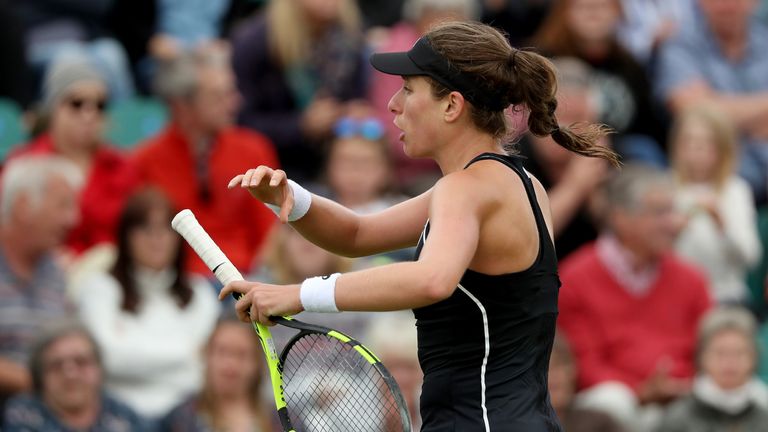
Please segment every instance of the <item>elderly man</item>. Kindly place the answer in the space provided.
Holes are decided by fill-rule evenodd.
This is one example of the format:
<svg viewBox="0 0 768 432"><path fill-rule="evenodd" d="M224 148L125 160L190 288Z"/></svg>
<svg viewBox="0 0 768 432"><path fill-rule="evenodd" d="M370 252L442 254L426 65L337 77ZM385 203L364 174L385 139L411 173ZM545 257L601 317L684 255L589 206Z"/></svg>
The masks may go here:
<svg viewBox="0 0 768 432"><path fill-rule="evenodd" d="M37 431L60 432L79 430L121 432L130 432L148 430L147 424L134 412L105 394L103 388L103 371L100 355L94 339L81 325L75 322L63 321L54 323L42 331L32 350L29 363L33 384L32 395L20 395L10 400L5 410L3 429L8 432Z"/></svg>
<svg viewBox="0 0 768 432"><path fill-rule="evenodd" d="M57 263L55 253L58 247L62 245L69 231L77 224L79 216L77 194L83 182L82 174L74 164L57 156L44 155L19 157L7 164L2 175L0 195L0 403L12 394L29 389L30 376L25 366L31 345L43 323L72 312L65 297L65 276Z"/></svg>
<svg viewBox="0 0 768 432"><path fill-rule="evenodd" d="M764 203L768 197L768 29L754 19L759 0L697 0L701 17L687 21L687 26L680 29L677 36L664 43L660 49L656 83L658 96L675 113L690 105L707 101L714 102L729 115L737 126L742 137L742 152L740 173L751 185L759 203Z"/></svg>
<svg viewBox="0 0 768 432"><path fill-rule="evenodd" d="M216 51L202 51L184 55L161 66L156 77L156 92L166 100L171 112L171 123L167 129L138 148L134 158L141 177L147 182L159 187L170 197L177 210L188 208L194 211L198 219L237 267L242 270L249 269L275 219L273 213L258 201L252 199L245 190L230 191L225 188L231 178L253 167L278 164L274 146L265 136L233 125L239 106L239 98L227 54ZM188 255L187 270L206 274L209 270L193 252Z"/></svg>
<svg viewBox="0 0 768 432"><path fill-rule="evenodd" d="M559 302L560 313L558 325L566 333L577 359L580 388L586 389L581 402L592 408L606 410L627 424L633 423L637 415L649 413L639 409L641 405L665 403L687 391L694 372L693 357L698 321L711 305L707 282L699 270L684 262L672 252L673 243L682 223L674 206L672 180L662 172L652 168L640 166L627 166L609 183L605 196L605 222L607 227L594 243L583 246L562 263L560 270L562 285Z"/></svg>

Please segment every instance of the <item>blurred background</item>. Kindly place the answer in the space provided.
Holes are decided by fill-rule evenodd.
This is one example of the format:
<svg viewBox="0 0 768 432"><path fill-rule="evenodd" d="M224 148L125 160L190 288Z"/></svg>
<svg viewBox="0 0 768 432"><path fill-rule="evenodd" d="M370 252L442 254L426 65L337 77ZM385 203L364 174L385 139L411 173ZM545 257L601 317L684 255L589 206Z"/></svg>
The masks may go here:
<svg viewBox="0 0 768 432"><path fill-rule="evenodd" d="M405 157L387 105L402 79L375 72L367 63L370 53L407 50L431 25L448 20L479 20L504 30L513 46L547 55L559 70L557 119L563 124L600 121L616 131L603 142L622 155L622 170L568 152L548 138L534 137L525 130L526 107L510 107L508 120L517 127L507 143L549 191L561 277L559 332L552 356L549 383L552 402L567 432L768 431L768 279L768 0L0 0L0 428L4 431L279 431L257 338L248 326L233 321L231 303L217 301L218 282L169 226L175 211L189 207L243 274L267 283L296 284L308 277L412 259L412 249L353 260L336 256L310 244L244 191L224 187L233 176L262 164L281 168L307 188L362 213L375 212L428 190L441 175L435 163ZM384 313L307 314L303 319L343 330L372 347L400 383L416 426L421 378L412 312ZM276 328L278 346L291 334Z"/></svg>

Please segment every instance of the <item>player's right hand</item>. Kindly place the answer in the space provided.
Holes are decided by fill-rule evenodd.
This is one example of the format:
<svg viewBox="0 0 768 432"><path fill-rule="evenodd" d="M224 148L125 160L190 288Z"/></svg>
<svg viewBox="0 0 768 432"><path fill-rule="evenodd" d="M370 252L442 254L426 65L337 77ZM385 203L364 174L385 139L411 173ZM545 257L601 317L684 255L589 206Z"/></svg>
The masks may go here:
<svg viewBox="0 0 768 432"><path fill-rule="evenodd" d="M245 189L255 198L265 203L275 205L280 207L279 217L282 223L287 223L289 214L294 205L294 199L293 192L288 182L287 175L283 170L275 169L262 165L254 169L250 169L243 174L236 175L228 184L229 189L240 187Z"/></svg>

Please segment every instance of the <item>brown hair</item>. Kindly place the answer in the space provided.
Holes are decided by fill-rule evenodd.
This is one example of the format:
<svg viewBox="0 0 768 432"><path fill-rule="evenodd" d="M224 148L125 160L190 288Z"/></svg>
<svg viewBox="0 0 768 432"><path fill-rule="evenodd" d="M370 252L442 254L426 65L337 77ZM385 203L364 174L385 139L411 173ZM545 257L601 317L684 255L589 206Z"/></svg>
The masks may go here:
<svg viewBox="0 0 768 432"><path fill-rule="evenodd" d="M134 276L136 270L134 258L131 253L130 242L130 235L133 230L148 223L149 214L154 210L162 210L167 217L168 227L175 212L168 198L160 190L150 187L138 191L127 200L119 219L117 231L117 258L112 270L112 274L119 283L122 290L123 297L121 307L125 312L136 313L141 300L135 281ZM188 305L192 297L192 291L188 283L183 266L185 253L183 247L178 247L172 266L176 273L170 292L172 296L176 298L178 304L182 309Z"/></svg>
<svg viewBox="0 0 768 432"><path fill-rule="evenodd" d="M552 6L549 12L532 39L533 45L540 48L549 55L558 56L573 56L580 57L580 51L577 44L578 37L573 32L568 22L568 16L569 11L573 6L573 0L556 0ZM615 38L612 42L612 49L620 51L623 54L629 55ZM623 15L623 8L620 0L612 0L614 7L618 9L619 15Z"/></svg>
<svg viewBox="0 0 768 432"><path fill-rule="evenodd" d="M267 411L262 403L261 392L265 362L262 352L261 343L256 332L248 331L256 348L257 353L253 360L258 366L257 372L248 384L249 389L247 393L250 398L249 404L252 414L256 414L255 422L258 426L257 430L270 430ZM197 406L199 411L210 420L213 430L223 430L221 406L222 401L218 401L210 386L210 382L206 382L199 395ZM231 316L224 316L219 321L209 337L205 350L206 355L209 354L213 340L224 327L243 327L243 324Z"/></svg>
<svg viewBox="0 0 768 432"><path fill-rule="evenodd" d="M598 124L585 124L560 126L555 116L557 83L555 67L548 59L534 52L512 48L503 34L494 28L477 22L451 22L438 25L426 34L431 46L455 68L473 77L487 94L506 92L506 97L510 105L525 106L528 110L528 129L533 135L541 137L550 135L557 144L573 152L586 156L604 158L618 165L618 155L609 149L597 144L598 140L611 131L607 126ZM498 139L504 138L510 132L507 118L504 111L497 111L469 104L471 119L476 127ZM446 96L452 91L430 78L433 94L438 99Z"/></svg>
<svg viewBox="0 0 768 432"><path fill-rule="evenodd" d="M718 158L713 180L718 189L722 189L729 177L733 174L736 167L736 149L738 145L737 131L732 122L718 107L711 104L693 105L679 114L675 119L670 132L670 141L671 162L676 179L683 183L689 181L679 159L678 153L679 149L677 144L682 128L691 121L700 121L708 128L712 135Z"/></svg>
<svg viewBox="0 0 768 432"><path fill-rule="evenodd" d="M32 381L32 389L36 395L42 396L44 385L44 380L45 370L44 359L51 345L65 337L72 336L80 336L86 339L91 346L95 361L100 369L102 366L102 358L100 349L97 342L91 333L80 321L70 318L61 318L54 321L46 323L38 333L31 347L28 362L29 369Z"/></svg>

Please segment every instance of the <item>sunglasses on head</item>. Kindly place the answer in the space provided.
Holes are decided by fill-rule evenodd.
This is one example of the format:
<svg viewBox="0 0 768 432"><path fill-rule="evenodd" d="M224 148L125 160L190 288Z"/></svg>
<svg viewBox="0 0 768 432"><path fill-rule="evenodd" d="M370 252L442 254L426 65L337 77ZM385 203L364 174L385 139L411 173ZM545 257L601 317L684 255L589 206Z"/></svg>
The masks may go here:
<svg viewBox="0 0 768 432"><path fill-rule="evenodd" d="M65 103L71 108L76 111L80 111L86 107L89 106L93 108L100 113L104 112L107 104L106 99L101 98L97 99L93 99L74 97L70 97L65 100Z"/></svg>
<svg viewBox="0 0 768 432"><path fill-rule="evenodd" d="M367 118L358 120L346 117L337 121L334 127L334 133L337 138L346 138L354 136L359 136L365 139L373 141L381 139L384 134L384 128L380 121L375 118Z"/></svg>

